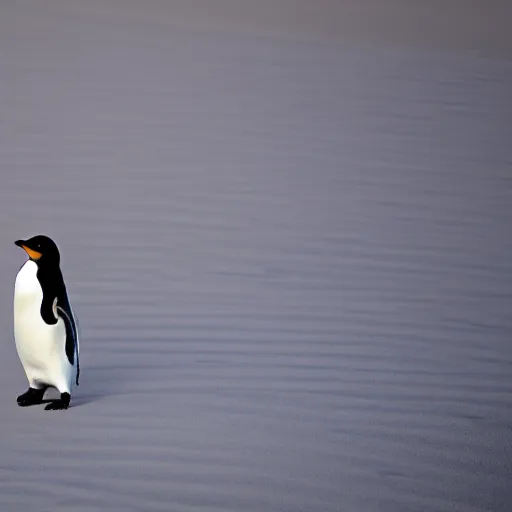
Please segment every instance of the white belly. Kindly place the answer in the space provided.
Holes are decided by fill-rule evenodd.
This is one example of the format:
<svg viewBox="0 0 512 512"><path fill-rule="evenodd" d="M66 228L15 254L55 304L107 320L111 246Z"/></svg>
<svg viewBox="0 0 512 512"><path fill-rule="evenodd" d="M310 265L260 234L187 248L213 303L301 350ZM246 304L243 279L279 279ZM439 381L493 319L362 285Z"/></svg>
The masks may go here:
<svg viewBox="0 0 512 512"><path fill-rule="evenodd" d="M61 393L70 391L75 372L74 369L67 359L65 351L66 335L64 322L60 317L55 325L47 325L42 318L40 311L43 295L37 276L37 264L29 259L26 264L21 268L16 278L14 298L14 334L17 351L31 387L40 388L44 386L55 386Z"/></svg>

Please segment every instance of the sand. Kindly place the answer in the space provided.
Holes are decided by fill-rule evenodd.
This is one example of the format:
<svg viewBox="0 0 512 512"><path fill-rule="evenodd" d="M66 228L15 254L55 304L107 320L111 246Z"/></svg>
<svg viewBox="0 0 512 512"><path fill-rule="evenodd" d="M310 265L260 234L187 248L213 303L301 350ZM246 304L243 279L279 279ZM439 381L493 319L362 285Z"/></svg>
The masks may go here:
<svg viewBox="0 0 512 512"><path fill-rule="evenodd" d="M30 0L2 3L0 21L0 233L0 409L0 512L173 511L294 512L509 511L512 506L511 472L512 438L512 262L511 41L505 2L432 2L428 8L406 2L275 1L249 2L192 0L171 2ZM66 413L17 408L15 397L27 388L12 339L12 282L25 257L12 241L38 233L51 234L61 247L63 271L82 332L82 380Z"/></svg>

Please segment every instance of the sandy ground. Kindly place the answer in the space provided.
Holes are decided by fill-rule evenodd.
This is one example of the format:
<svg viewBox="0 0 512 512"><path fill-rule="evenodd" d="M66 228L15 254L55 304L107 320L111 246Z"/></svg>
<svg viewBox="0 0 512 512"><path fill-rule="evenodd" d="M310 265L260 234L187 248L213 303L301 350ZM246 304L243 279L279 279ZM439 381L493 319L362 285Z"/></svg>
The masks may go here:
<svg viewBox="0 0 512 512"><path fill-rule="evenodd" d="M1 3L0 30L0 233L0 329L0 510L5 512L180 511L507 512L511 509L512 401L511 237L512 207L512 65L507 2L409 2L263 1L205 0L144 2L30 0ZM13 278L25 257L12 241L41 232L52 235L61 246L64 273L82 331L82 380L67 413L17 408L15 397L27 388L12 337Z"/></svg>

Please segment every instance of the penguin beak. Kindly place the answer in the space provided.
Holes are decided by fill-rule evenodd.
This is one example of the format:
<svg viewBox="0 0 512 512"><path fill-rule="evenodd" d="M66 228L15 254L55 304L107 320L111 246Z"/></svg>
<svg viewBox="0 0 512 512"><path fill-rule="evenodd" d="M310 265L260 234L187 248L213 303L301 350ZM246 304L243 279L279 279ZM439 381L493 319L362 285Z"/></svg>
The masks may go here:
<svg viewBox="0 0 512 512"><path fill-rule="evenodd" d="M39 252L29 248L24 240L17 240L14 244L24 249L28 255L32 260L36 260L36 261L40 259L42 255L43 254Z"/></svg>

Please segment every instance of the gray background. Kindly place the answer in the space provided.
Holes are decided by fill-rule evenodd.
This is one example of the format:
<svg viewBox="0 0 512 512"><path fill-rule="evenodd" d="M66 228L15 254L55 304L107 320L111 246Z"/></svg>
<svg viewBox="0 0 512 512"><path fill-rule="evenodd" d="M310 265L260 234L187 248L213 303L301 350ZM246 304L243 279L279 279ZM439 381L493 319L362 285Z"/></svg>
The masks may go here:
<svg viewBox="0 0 512 512"><path fill-rule="evenodd" d="M460 2L264 0L110 1L25 0L0 3L0 329L0 509L7 512L174 511L399 511L511 511L512 389L511 307L512 135L512 13L506 2ZM27 388L12 337L12 283L25 255L11 242L41 232L53 236L61 248L63 270L82 329L82 382L67 413L48 413L41 408L19 409L14 398Z"/></svg>

